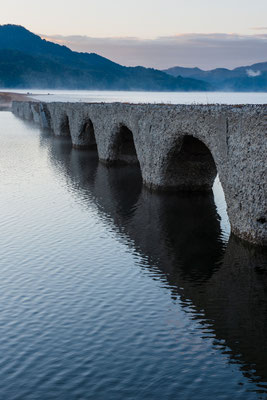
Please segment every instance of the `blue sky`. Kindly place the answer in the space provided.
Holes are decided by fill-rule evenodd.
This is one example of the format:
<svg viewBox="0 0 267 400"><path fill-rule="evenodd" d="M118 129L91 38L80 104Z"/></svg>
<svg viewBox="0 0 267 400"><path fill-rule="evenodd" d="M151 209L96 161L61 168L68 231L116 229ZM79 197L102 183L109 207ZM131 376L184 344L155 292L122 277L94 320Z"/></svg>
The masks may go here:
<svg viewBox="0 0 267 400"><path fill-rule="evenodd" d="M219 0L104 0L77 0L73 1L65 0L12 0L6 1L0 0L1 11L0 18L0 24L10 23L19 24L42 36L68 45L75 50L86 51L94 51L127 65L136 65L140 64L159 68L163 68L174 65L199 66L207 68L219 65L233 67L245 62L249 63L267 60L267 19L267 0Z"/></svg>

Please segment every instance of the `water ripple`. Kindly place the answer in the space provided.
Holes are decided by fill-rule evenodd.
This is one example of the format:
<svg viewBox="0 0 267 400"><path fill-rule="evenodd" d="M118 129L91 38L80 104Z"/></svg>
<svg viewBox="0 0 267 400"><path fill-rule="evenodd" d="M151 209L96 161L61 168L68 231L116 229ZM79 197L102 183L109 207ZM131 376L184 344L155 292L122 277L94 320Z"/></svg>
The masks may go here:
<svg viewBox="0 0 267 400"><path fill-rule="evenodd" d="M229 225L222 191L218 180L214 184L215 202L212 196L203 197L201 201L179 195L153 194L142 188L140 173L133 167L124 167L113 170L99 164L95 153L72 151L69 141L52 138L31 125L18 120L9 113L0 113L0 191L0 266L1 270L0 291L0 398L11 400L50 399L90 399L95 400L142 399L264 399L267 395L267 321L267 294L266 254L244 245L237 239L229 235ZM131 176L131 185L125 197L125 185Z"/></svg>

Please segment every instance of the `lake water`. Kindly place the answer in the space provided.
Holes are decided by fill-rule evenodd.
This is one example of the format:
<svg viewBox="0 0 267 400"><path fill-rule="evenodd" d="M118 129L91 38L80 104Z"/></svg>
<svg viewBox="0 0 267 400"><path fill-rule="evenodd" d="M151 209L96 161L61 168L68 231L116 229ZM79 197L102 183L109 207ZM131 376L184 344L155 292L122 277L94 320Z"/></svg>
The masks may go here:
<svg viewBox="0 0 267 400"><path fill-rule="evenodd" d="M108 168L98 162L96 151L80 151L72 149L69 140L54 137L31 124L18 119L9 112L0 112L0 266L1 270L0 289L0 399L29 399L152 400L267 399L267 275L266 252L250 246L231 236L223 194L218 179L214 186L214 195L198 195L151 193L142 187L140 172L137 166L129 166Z"/></svg>
<svg viewBox="0 0 267 400"><path fill-rule="evenodd" d="M179 104L242 104L246 103L251 104L267 104L267 93L249 93L209 92L155 92L103 91L85 91L50 90L48 91L33 89L17 90L16 88L15 92L22 93L30 93L35 98L42 101L49 101L94 102L120 102L143 103L156 103ZM5 92L10 90L1 90Z"/></svg>

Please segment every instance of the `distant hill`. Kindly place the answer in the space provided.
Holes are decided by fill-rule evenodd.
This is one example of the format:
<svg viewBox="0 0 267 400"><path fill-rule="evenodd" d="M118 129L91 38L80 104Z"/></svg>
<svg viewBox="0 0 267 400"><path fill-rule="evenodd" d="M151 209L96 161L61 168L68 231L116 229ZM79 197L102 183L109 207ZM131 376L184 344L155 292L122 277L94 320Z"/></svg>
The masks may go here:
<svg viewBox="0 0 267 400"><path fill-rule="evenodd" d="M210 84L194 78L175 77L155 69L140 67L124 67L94 53L83 53L75 52L66 47L42 39L21 26L13 25L1 25L0 30L0 88L35 88L58 89L88 89L123 90L178 91L205 91L213 89Z"/></svg>
<svg viewBox="0 0 267 400"><path fill-rule="evenodd" d="M248 66L239 67L232 70L223 68L219 68L207 71L202 70L198 68L193 68L175 67L163 71L174 77L180 76L186 78L190 78L202 80L210 84L214 90L241 91L256 91L267 92L267 61L262 63L259 63Z"/></svg>

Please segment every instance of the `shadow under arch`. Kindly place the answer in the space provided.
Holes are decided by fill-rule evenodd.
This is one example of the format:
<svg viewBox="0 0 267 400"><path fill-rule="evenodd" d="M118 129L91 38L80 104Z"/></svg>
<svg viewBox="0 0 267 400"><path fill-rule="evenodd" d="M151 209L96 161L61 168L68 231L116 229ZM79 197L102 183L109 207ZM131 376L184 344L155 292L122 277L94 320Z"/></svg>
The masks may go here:
<svg viewBox="0 0 267 400"><path fill-rule="evenodd" d="M34 119L33 110L34 106L35 105L31 106L29 110L29 114L27 116L27 120L32 122Z"/></svg>
<svg viewBox="0 0 267 400"><path fill-rule="evenodd" d="M120 124L116 129L114 139L112 146L113 154L113 158L115 163L128 164L140 164L138 159L135 145L132 131L124 124Z"/></svg>
<svg viewBox="0 0 267 400"><path fill-rule="evenodd" d="M97 145L95 135L94 126L92 120L88 118L82 123L81 128L78 136L78 140L79 144L74 144L73 147L77 149L88 149L97 150Z"/></svg>
<svg viewBox="0 0 267 400"><path fill-rule="evenodd" d="M70 131L69 118L67 114L64 114L61 120L60 127L60 135L63 136L67 137L71 137Z"/></svg>
<svg viewBox="0 0 267 400"><path fill-rule="evenodd" d="M175 191L211 191L217 173L217 169L211 152L205 143L191 135L184 135L182 138L176 141L168 153L164 173L165 189Z"/></svg>

